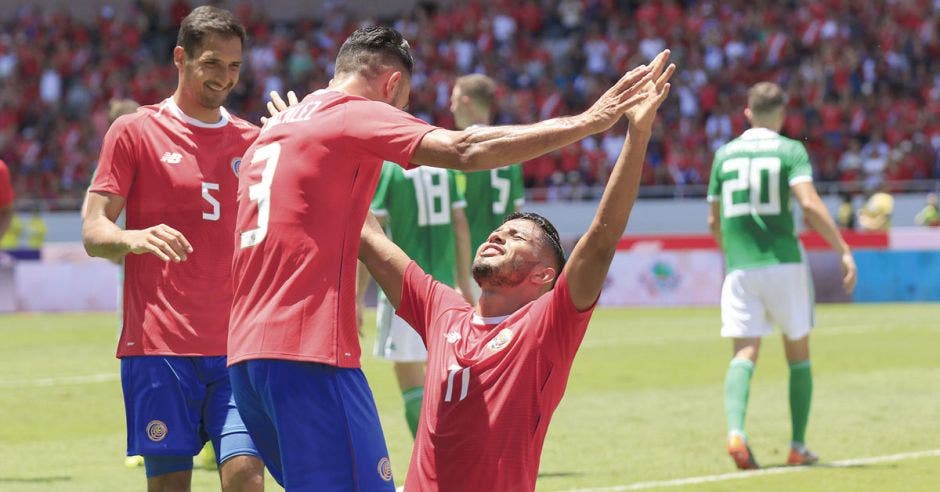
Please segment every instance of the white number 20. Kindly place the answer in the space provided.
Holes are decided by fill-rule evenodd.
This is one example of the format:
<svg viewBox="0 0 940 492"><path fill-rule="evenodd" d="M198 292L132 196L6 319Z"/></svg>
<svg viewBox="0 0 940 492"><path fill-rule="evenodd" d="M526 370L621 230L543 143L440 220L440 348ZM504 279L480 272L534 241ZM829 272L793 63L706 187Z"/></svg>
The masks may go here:
<svg viewBox="0 0 940 492"><path fill-rule="evenodd" d="M781 213L780 180L780 173L781 163L778 157L761 157L749 158L744 157L726 160L723 166L723 171L736 171L736 177L727 181L722 188L723 212L724 216L729 218L755 213L759 215L773 215ZM765 172L767 176L767 201L762 201L762 176ZM735 203L733 194L739 191L747 191L747 200Z"/></svg>
<svg viewBox="0 0 940 492"><path fill-rule="evenodd" d="M261 147L254 153L251 163L253 165L264 161L264 167L261 174L261 181L248 187L249 198L258 203L258 227L254 229L243 231L240 236L240 247L244 248L257 245L266 237L270 212L270 192L273 179L280 155L281 145L276 142Z"/></svg>

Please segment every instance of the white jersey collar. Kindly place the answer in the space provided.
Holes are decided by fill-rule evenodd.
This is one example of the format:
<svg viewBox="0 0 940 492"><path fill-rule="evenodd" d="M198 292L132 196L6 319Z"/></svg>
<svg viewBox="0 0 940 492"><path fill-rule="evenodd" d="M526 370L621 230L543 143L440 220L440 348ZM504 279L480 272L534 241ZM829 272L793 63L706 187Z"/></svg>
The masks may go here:
<svg viewBox="0 0 940 492"><path fill-rule="evenodd" d="M771 138L779 136L778 133L766 128L760 127L755 128L751 128L746 130L742 133L741 138L748 139L760 139Z"/></svg>
<svg viewBox="0 0 940 492"><path fill-rule="evenodd" d="M221 128L228 124L230 120L230 116L228 112L224 107L220 107L221 116L219 121L215 123L208 123L201 121L186 114L178 106L172 96L164 100L165 107L171 112L184 122L190 125L202 128Z"/></svg>
<svg viewBox="0 0 940 492"><path fill-rule="evenodd" d="M507 319L510 315L499 316L491 317L484 317L474 313L472 320L473 324L480 325L496 325Z"/></svg>

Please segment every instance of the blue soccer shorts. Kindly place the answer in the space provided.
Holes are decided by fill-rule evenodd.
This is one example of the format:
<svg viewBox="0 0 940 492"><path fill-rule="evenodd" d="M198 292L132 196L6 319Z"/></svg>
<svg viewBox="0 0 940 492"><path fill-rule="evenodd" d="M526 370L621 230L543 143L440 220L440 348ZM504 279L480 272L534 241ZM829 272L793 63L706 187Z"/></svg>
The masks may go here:
<svg viewBox="0 0 940 492"><path fill-rule="evenodd" d="M192 456L196 455L207 441L211 441L219 464L239 455L260 456L235 406L225 357L134 356L121 358L121 377L124 396L127 426L127 455L144 455L148 477L192 469Z"/></svg>
<svg viewBox="0 0 940 492"><path fill-rule="evenodd" d="M260 359L237 363L230 368L233 392L239 411L268 469L280 485L291 491L395 491L387 449L372 394L365 377L360 369L342 368L316 363Z"/></svg>

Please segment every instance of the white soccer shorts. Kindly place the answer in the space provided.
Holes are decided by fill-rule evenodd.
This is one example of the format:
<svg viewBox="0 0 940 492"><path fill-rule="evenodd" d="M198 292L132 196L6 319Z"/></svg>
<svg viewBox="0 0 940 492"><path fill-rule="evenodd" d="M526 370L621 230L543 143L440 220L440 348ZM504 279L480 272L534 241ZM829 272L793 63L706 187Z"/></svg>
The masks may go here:
<svg viewBox="0 0 940 492"><path fill-rule="evenodd" d="M374 349L375 356L396 362L425 362L427 358L427 352L423 341L416 331L404 320L394 313L394 309L385 296L380 295L377 306L377 324L378 332Z"/></svg>
<svg viewBox="0 0 940 492"><path fill-rule="evenodd" d="M721 298L722 338L747 338L760 337L772 333L775 323L789 340L798 340L808 335L814 324L814 292L808 265L801 263L787 263L751 269L732 271L726 275L722 288Z"/></svg>

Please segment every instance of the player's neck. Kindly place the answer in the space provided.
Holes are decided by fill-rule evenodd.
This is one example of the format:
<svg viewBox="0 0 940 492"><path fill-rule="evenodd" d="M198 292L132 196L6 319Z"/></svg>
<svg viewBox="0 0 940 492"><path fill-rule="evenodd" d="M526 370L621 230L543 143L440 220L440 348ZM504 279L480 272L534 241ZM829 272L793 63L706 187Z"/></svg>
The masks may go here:
<svg viewBox="0 0 940 492"><path fill-rule="evenodd" d="M205 123L211 124L218 123L222 117L220 107L212 108L206 108L182 94L181 90L178 88L172 97L176 105L185 115Z"/></svg>
<svg viewBox="0 0 940 492"><path fill-rule="evenodd" d="M518 286L514 287L482 287L482 291L475 309L477 314L482 317L491 317L506 316L511 314L518 310L533 300L532 296L525 295L520 296Z"/></svg>

